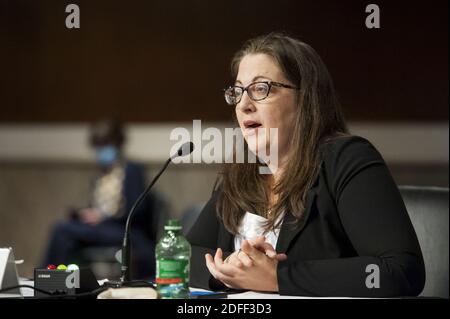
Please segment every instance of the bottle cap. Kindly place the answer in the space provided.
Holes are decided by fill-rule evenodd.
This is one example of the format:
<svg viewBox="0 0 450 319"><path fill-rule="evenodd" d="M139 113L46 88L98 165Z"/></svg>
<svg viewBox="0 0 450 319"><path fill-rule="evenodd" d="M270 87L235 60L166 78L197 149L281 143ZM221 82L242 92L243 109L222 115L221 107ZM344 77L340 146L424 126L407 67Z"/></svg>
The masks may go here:
<svg viewBox="0 0 450 319"><path fill-rule="evenodd" d="M166 230L181 230L182 228L182 227L179 220L175 219L170 219L167 224L164 228Z"/></svg>

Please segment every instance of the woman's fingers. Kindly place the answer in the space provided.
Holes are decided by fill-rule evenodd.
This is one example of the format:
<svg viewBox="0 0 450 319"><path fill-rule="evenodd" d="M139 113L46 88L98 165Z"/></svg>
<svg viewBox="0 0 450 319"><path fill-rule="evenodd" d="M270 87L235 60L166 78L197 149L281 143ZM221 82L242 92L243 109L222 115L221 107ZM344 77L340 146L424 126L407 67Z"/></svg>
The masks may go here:
<svg viewBox="0 0 450 319"><path fill-rule="evenodd" d="M276 251L275 250L272 246L272 245L266 242L264 242L261 246L261 247L266 255L271 258L275 258L277 255Z"/></svg>
<svg viewBox="0 0 450 319"><path fill-rule="evenodd" d="M263 252L252 246L248 240L244 240L240 251L235 252L226 259L226 261L223 260L223 252L221 248L217 249L214 257L210 254L205 254L205 259L207 267L212 276L220 281L229 283L237 275L246 269L243 267L251 267L255 265L255 261L257 261L264 257L266 257ZM271 258L280 261L286 260L287 258L286 254L275 254L275 257ZM260 243L260 239L258 239L258 243Z"/></svg>
<svg viewBox="0 0 450 319"><path fill-rule="evenodd" d="M207 267L213 277L221 281L223 281L227 279L226 276L226 274L221 272L221 269L218 267L217 266L215 261L211 255L210 254L206 254L205 256L206 262ZM216 254L217 256L217 251Z"/></svg>
<svg viewBox="0 0 450 319"><path fill-rule="evenodd" d="M248 242L254 247L262 252L264 252L267 256L271 258L275 258L277 254L273 246L265 241L265 237L263 236L259 236L252 239L249 239Z"/></svg>
<svg viewBox="0 0 450 319"><path fill-rule="evenodd" d="M278 260L279 261L283 261L287 259L287 255L283 253L278 255L275 249L272 245L265 241L265 237L263 236L259 236L249 240L248 241L252 246L260 251L265 253L269 258Z"/></svg>
<svg viewBox="0 0 450 319"><path fill-rule="evenodd" d="M257 236L257 237L249 239L248 238L248 243L249 241L250 245L258 249L259 250L264 251L263 245L265 244L265 237L263 236Z"/></svg>
<svg viewBox="0 0 450 319"><path fill-rule="evenodd" d="M216 266L216 267L224 263L223 260L223 253L221 248L218 248L216 251L214 258L214 262Z"/></svg>
<svg viewBox="0 0 450 319"><path fill-rule="evenodd" d="M209 271L214 278L218 279L216 273L216 271L213 257L209 254L206 254L205 257L206 264Z"/></svg>
<svg viewBox="0 0 450 319"><path fill-rule="evenodd" d="M215 255L214 256L214 260L213 262L214 266L214 270L217 276L219 276L222 274L226 276L232 277L236 275L239 271L239 268L234 265L228 264L223 262L223 254L222 249L218 248Z"/></svg>
<svg viewBox="0 0 450 319"><path fill-rule="evenodd" d="M232 253L225 261L225 263L228 263L235 266L239 268L242 268L244 265L240 260L238 257L239 251Z"/></svg>
<svg viewBox="0 0 450 319"><path fill-rule="evenodd" d="M286 254L282 253L281 254L277 254L276 257L277 261L283 261L288 259L286 258L288 258Z"/></svg>
<svg viewBox="0 0 450 319"><path fill-rule="evenodd" d="M248 255L251 259L256 261L260 260L263 255L264 257L264 253L263 253L254 247L246 240L245 239L242 243L241 248L242 251Z"/></svg>
<svg viewBox="0 0 450 319"><path fill-rule="evenodd" d="M237 254L236 256L241 262L241 263L247 267L249 267L253 266L253 261L244 251L240 250Z"/></svg>

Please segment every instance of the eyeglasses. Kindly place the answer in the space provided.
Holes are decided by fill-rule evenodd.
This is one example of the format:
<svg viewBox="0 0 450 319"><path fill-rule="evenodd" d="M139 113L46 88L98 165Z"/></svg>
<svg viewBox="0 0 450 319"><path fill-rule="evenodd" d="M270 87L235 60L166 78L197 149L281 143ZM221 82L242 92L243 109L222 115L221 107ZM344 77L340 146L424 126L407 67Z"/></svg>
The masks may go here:
<svg viewBox="0 0 450 319"><path fill-rule="evenodd" d="M277 82L269 81L262 81L258 82L254 82L250 84L246 87L236 86L232 86L224 90L224 96L227 104L233 106L237 105L240 101L245 91L247 91L248 96L254 101L259 101L263 100L267 98L270 92L272 86L281 87L290 89L299 90L299 88L289 85Z"/></svg>

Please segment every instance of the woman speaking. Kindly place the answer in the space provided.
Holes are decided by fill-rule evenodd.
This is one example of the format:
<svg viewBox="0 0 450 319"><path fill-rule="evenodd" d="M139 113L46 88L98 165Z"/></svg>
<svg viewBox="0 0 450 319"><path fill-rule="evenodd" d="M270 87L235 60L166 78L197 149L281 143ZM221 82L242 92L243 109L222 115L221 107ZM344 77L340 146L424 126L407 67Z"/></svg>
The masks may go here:
<svg viewBox="0 0 450 319"><path fill-rule="evenodd" d="M425 276L424 263L416 235L398 189L382 157L372 144L364 138L350 135L343 118L330 75L320 57L309 45L283 34L271 34L248 40L234 56L231 66L234 84L225 90L225 101L234 108L236 118L248 149L256 155L268 147L269 142L265 132L274 128L278 129L278 159L277 166L266 163L272 174L260 174L260 163L225 164L220 176L220 182L188 235L188 239L192 246L191 286L209 289L240 289L273 292L285 295L381 297L418 295L424 287Z"/></svg>

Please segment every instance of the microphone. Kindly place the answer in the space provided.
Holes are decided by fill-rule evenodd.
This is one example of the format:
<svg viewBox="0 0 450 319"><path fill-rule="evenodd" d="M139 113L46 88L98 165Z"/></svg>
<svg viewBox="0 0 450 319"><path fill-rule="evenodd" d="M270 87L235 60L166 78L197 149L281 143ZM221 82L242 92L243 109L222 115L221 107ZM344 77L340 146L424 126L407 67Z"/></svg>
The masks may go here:
<svg viewBox="0 0 450 319"><path fill-rule="evenodd" d="M182 157L188 155L193 152L194 148L194 146L193 142L186 142L180 147L176 153L177 154L172 155L169 160L171 161L173 159L177 157Z"/></svg>
<svg viewBox="0 0 450 319"><path fill-rule="evenodd" d="M130 235L131 223L136 210L150 190L168 166L173 159L179 157L188 155L193 152L194 148L194 144L190 141L185 143L179 148L177 152L170 157L159 172L133 205L127 218L121 252L121 269L122 275L120 279L121 283L130 281L131 275L130 266L131 246Z"/></svg>

